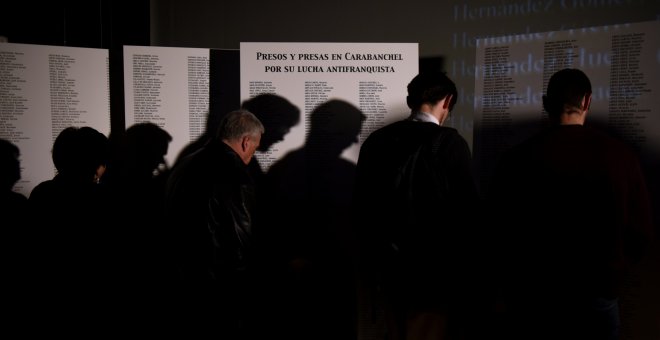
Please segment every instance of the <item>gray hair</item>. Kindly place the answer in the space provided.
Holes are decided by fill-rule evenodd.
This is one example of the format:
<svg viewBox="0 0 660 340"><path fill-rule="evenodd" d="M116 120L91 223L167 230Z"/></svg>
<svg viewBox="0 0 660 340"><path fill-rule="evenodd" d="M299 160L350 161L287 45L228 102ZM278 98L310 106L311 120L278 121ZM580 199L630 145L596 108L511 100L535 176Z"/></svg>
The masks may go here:
<svg viewBox="0 0 660 340"><path fill-rule="evenodd" d="M239 139L246 135L255 136L258 134L263 134L265 130L263 125L259 119L252 113L246 110L236 110L225 115L221 121L217 131L217 137L221 140L227 140L231 141Z"/></svg>

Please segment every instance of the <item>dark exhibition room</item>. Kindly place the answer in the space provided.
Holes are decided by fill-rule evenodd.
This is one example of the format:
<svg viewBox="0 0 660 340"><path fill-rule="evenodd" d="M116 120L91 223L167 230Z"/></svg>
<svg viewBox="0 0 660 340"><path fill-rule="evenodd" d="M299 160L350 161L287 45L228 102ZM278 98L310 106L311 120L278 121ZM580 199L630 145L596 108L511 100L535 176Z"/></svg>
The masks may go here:
<svg viewBox="0 0 660 340"><path fill-rule="evenodd" d="M65 1L11 1L0 6L0 225L3 255L3 321L7 334L24 338L58 337L89 338L111 337L326 340L660 340L660 2L647 0L410 0L298 1L127 0Z"/></svg>

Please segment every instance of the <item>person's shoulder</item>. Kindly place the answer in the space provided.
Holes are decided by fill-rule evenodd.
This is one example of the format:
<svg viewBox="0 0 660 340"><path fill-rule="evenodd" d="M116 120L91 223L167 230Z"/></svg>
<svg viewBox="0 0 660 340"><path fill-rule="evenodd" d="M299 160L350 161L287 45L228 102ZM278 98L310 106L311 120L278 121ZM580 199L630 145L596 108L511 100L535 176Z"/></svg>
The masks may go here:
<svg viewBox="0 0 660 340"><path fill-rule="evenodd" d="M2 203L7 207L14 207L16 206L25 204L27 201L27 197L24 195L20 193L12 191L13 190L8 190L0 195Z"/></svg>
<svg viewBox="0 0 660 340"><path fill-rule="evenodd" d="M401 127L407 123L407 120L399 120L401 121L397 121L390 123L375 130L369 135L367 139L374 139L380 137L378 136L386 135L401 128Z"/></svg>
<svg viewBox="0 0 660 340"><path fill-rule="evenodd" d="M50 204L50 202L57 201L59 196L62 191L63 193L62 186L58 182L53 179L49 179L41 182L34 187L29 194L28 199L31 205Z"/></svg>
<svg viewBox="0 0 660 340"><path fill-rule="evenodd" d="M444 132L448 134L457 133L456 129L449 127L442 126L429 122L422 122L405 119L391 123L372 132L367 139L371 138L372 139L380 138L394 134L399 135L412 134L418 136L421 134L428 134Z"/></svg>
<svg viewBox="0 0 660 340"><path fill-rule="evenodd" d="M40 182L36 185L32 190L29 197L32 198L35 194L39 195L43 193L51 191L56 185L55 181L51 179Z"/></svg>
<svg viewBox="0 0 660 340"><path fill-rule="evenodd" d="M444 141L448 144L456 144L467 145L467 142L463 136L459 132L456 128L436 125L437 126L429 128L429 133L431 134L433 142L439 139Z"/></svg>
<svg viewBox="0 0 660 340"><path fill-rule="evenodd" d="M631 146L627 144L622 140L611 134L600 129L588 127L584 127L584 129L590 136L594 143L598 143L610 153L628 157L635 158L636 156Z"/></svg>
<svg viewBox="0 0 660 340"><path fill-rule="evenodd" d="M443 126L435 125L437 126L433 129L437 131L436 133L440 133L452 138L464 139L460 134L458 130L455 128L447 126Z"/></svg>
<svg viewBox="0 0 660 340"><path fill-rule="evenodd" d="M384 140L388 139L399 130L402 121L396 121L396 122L388 124L373 131L366 137L362 144L361 148L366 149L372 145L376 145L381 144Z"/></svg>

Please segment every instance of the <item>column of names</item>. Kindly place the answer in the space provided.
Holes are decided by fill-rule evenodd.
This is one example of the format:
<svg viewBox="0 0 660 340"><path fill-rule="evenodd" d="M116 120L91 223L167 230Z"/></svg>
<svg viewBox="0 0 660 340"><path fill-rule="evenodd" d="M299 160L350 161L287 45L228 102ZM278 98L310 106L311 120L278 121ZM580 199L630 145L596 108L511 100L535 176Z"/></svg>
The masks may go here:
<svg viewBox="0 0 660 340"><path fill-rule="evenodd" d="M360 141L362 141L374 131L383 126L387 112L386 107L381 95L387 88L384 84L378 81L359 81L359 90L358 94L359 102L359 108L366 117L360 133Z"/></svg>
<svg viewBox="0 0 660 340"><path fill-rule="evenodd" d="M76 80L69 75L69 71L76 62L75 58L71 56L62 54L48 54L49 84L51 110L52 132L53 141L61 131L70 126L76 126L87 125L86 121L81 120L81 115L88 113L84 110L79 110L78 107L80 103L76 89Z"/></svg>
<svg viewBox="0 0 660 340"><path fill-rule="evenodd" d="M204 132L206 115L208 111L209 103L209 58L200 56L187 56L188 68L188 89L189 111L189 134L191 138L195 138Z"/></svg>
<svg viewBox="0 0 660 340"><path fill-rule="evenodd" d="M619 130L623 138L635 144L641 144L646 142L646 135L644 122L652 111L651 107L643 106L646 101L640 100L641 96L651 93L640 65L641 50L646 37L646 33L630 33L621 35L613 35L611 39L611 48L612 54L610 68L610 95L608 105L608 125L615 127Z"/></svg>
<svg viewBox="0 0 660 340"><path fill-rule="evenodd" d="M17 73L25 70L26 66L16 59L24 54L23 53L10 51L0 51L0 137L8 140L14 143L21 139L25 139L23 130L17 129L15 122L26 113L28 99L23 95L25 82Z"/></svg>
<svg viewBox="0 0 660 340"><path fill-rule="evenodd" d="M142 54L136 54L132 56L133 75L132 73L133 81L134 109L135 122L140 122L149 121L161 126L166 119L158 114L161 107L161 88L165 74L161 72L163 66L159 64L159 59L158 55Z"/></svg>
<svg viewBox="0 0 660 340"><path fill-rule="evenodd" d="M305 117L308 117L315 108L328 100L329 96L328 93L332 91L333 87L328 85L328 81L305 81L304 100L304 105ZM309 133L310 125L310 120L306 118L305 123L305 130L306 134Z"/></svg>

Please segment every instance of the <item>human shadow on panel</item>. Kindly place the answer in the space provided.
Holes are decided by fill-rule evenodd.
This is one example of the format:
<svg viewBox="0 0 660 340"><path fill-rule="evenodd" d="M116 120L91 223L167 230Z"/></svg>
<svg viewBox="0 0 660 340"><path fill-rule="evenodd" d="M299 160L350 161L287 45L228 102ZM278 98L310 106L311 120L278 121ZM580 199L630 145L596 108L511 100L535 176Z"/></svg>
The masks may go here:
<svg viewBox="0 0 660 340"><path fill-rule="evenodd" d="M169 169L165 159L172 136L156 124L149 122L133 124L124 132L111 134L113 156L102 182L109 190L112 200L113 237L118 250L116 255L118 288L122 293L123 304L127 307L125 314L127 324L135 322L140 315L140 323L146 319L142 316L163 312L166 306L170 304L167 294L173 273L172 261L168 256L168 244L171 243L165 228L164 211L164 192Z"/></svg>
<svg viewBox="0 0 660 340"><path fill-rule="evenodd" d="M298 124L300 120L300 109L285 98L275 94L269 93L264 93L251 98L242 103L242 108L251 112L261 121L264 126L265 130L257 150L262 155L271 151L274 145L282 141L292 128ZM249 165L250 172L257 184L257 188L259 187L264 175L263 169L265 165L260 163L256 156L254 157Z"/></svg>
<svg viewBox="0 0 660 340"><path fill-rule="evenodd" d="M282 141L291 128L298 124L300 120L300 110L285 98L275 94L269 93L265 93L253 97L245 101L241 104L241 108L249 111L255 115L264 125L265 131L263 135L259 146L257 150L261 153L268 152L274 144ZM207 144L217 129L220 122L227 112L211 109L207 115L206 126L203 134L183 148L177 157L177 161L194 152ZM250 163L250 170L257 181L264 174L255 156Z"/></svg>
<svg viewBox="0 0 660 340"><path fill-rule="evenodd" d="M31 244L28 240L25 219L27 208L27 198L22 194L13 190L14 186L21 179L20 158L20 150L17 145L6 139L0 139L0 196L0 218L2 247L9 256L5 256L3 261L5 294L3 294L3 299L7 308L14 311L14 315L21 314L16 311L21 308L25 274L30 269L26 264L25 257Z"/></svg>
<svg viewBox="0 0 660 340"><path fill-rule="evenodd" d="M268 241L264 246L269 264L272 293L267 309L270 323L267 328L288 339L356 339L356 294L354 274L354 239L349 216L349 205L351 201L356 164L341 157L343 151L356 142L365 117L361 111L350 103L340 100L331 100L321 104L310 113L306 140L304 146L290 152L271 166L266 175L265 190L267 225L263 227L261 236Z"/></svg>
<svg viewBox="0 0 660 340"><path fill-rule="evenodd" d="M27 199L23 194L13 191L14 185L21 179L20 158L20 151L17 145L6 139L0 139L0 186L0 205L2 213L1 220L5 230L3 232L11 234L19 231L25 212L27 205ZM8 237L6 240L12 239Z"/></svg>
<svg viewBox="0 0 660 340"><path fill-rule="evenodd" d="M197 137L197 138L186 145L178 154L175 159L174 164L175 165L182 159L200 149L205 145L213 138L214 134L218 127L220 122L226 113L221 111L210 109L207 114L205 128L202 134Z"/></svg>

